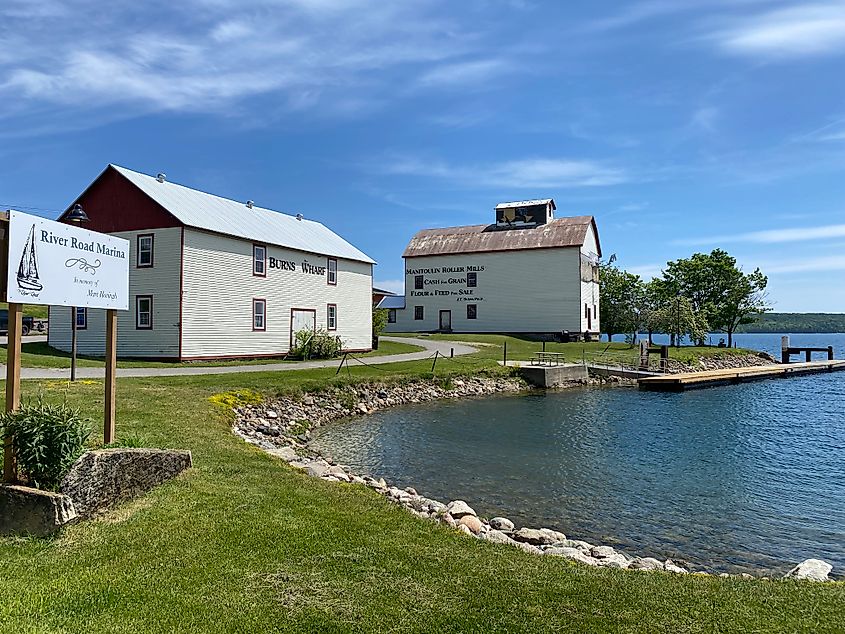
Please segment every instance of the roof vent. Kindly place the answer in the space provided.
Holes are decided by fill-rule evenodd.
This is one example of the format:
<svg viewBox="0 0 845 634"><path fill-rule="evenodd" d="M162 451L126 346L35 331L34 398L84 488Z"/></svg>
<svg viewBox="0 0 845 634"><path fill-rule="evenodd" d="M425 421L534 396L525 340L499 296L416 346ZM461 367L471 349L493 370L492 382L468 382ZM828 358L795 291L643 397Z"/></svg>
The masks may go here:
<svg viewBox="0 0 845 634"><path fill-rule="evenodd" d="M296 218L299 221L303 220L303 214L299 213L297 213Z"/></svg>
<svg viewBox="0 0 845 634"><path fill-rule="evenodd" d="M164 173L158 173L156 177L156 180L160 183L164 183L166 180L166 174Z"/></svg>
<svg viewBox="0 0 845 634"><path fill-rule="evenodd" d="M254 207L254 201L250 200L249 200L247 201L246 202L246 206L251 209Z"/></svg>

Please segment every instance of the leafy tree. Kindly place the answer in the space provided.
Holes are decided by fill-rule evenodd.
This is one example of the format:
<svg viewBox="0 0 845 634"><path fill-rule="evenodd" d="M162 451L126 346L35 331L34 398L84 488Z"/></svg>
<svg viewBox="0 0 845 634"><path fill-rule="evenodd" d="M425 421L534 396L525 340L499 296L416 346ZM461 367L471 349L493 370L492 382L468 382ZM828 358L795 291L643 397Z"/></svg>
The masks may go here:
<svg viewBox="0 0 845 634"><path fill-rule="evenodd" d="M688 336L692 342L697 342L703 340L708 332L708 324L702 313L694 310L692 303L688 298L679 295L671 299L660 298L660 304L651 312L649 324L654 330L670 334L671 340L671 345L680 346L684 336Z"/></svg>
<svg viewBox="0 0 845 634"><path fill-rule="evenodd" d="M638 297L640 293L641 283L639 276L626 272L609 262L600 264L600 321L611 342L615 334L636 331L638 322Z"/></svg>
<svg viewBox="0 0 845 634"><path fill-rule="evenodd" d="M731 347L733 343L733 335L739 326L753 323L757 316L764 313L770 309L765 291L767 284L767 277L757 268L752 273L744 274L740 269L736 269L731 276L724 295L716 306L712 308L713 326L717 329L726 332L728 339L727 346Z"/></svg>
<svg viewBox="0 0 845 634"><path fill-rule="evenodd" d="M374 339L379 337L385 329L388 323L388 309L380 309L373 306L372 319L372 334Z"/></svg>

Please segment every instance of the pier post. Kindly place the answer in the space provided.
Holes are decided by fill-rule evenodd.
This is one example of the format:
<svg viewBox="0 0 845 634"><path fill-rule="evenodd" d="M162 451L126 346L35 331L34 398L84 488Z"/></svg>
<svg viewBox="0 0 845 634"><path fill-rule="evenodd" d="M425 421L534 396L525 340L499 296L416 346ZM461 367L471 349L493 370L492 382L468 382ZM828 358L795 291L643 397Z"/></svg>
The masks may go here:
<svg viewBox="0 0 845 634"><path fill-rule="evenodd" d="M828 352L828 360L832 361L834 358L833 346L828 346L827 350Z"/></svg>
<svg viewBox="0 0 845 634"><path fill-rule="evenodd" d="M781 345L782 352L781 359L781 363L786 364L790 363L789 344L789 336L782 336L782 347Z"/></svg>

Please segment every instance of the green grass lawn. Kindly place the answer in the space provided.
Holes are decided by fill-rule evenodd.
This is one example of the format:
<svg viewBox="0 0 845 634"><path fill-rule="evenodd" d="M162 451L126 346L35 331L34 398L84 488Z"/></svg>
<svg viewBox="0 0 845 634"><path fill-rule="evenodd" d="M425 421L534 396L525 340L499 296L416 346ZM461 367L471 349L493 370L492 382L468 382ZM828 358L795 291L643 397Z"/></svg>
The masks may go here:
<svg viewBox="0 0 845 634"><path fill-rule="evenodd" d="M481 344L479 355L486 358L498 360L503 359L503 345L507 343L507 355L509 360L527 360L543 349L543 343L523 337L497 334L441 334L421 335L417 333L389 333L395 337L420 337L446 341L464 342ZM566 361L579 363L583 359L597 359L600 355L605 358L625 360L631 362L638 357L638 348L622 342L589 342L567 343L546 342L545 347L546 352L559 352L565 354ZM746 354L748 350L727 348L683 346L679 348L670 348L670 358L688 363L705 356Z"/></svg>
<svg viewBox="0 0 845 634"><path fill-rule="evenodd" d="M28 305L24 305L24 316L30 316L36 319L48 319L48 307L39 305ZM0 309L8 310L8 303L4 302L0 302Z"/></svg>
<svg viewBox="0 0 845 634"><path fill-rule="evenodd" d="M251 389L267 394L314 388L336 380L332 369L293 372L118 380L118 435L140 435L152 446L192 449L195 466L190 472L97 520L74 525L54 540L0 538L0 632L350 632L354 631L579 632L686 632L841 631L845 618L845 584L756 581L594 569L481 542L411 515L362 486L333 484L307 477L233 436L229 413L210 403L208 397L223 391ZM24 381L25 399L40 393L50 402L68 401L99 422L102 408L102 382ZM425 375L431 364L415 362L381 367L353 367L347 380ZM496 371L493 360L478 358L463 363Z"/></svg>
<svg viewBox="0 0 845 634"><path fill-rule="evenodd" d="M23 342L22 347L21 363L23 367L50 368L70 368L70 354L51 347L45 342ZM125 368L150 367L195 367L200 366L213 367L237 365L253 365L283 362L283 357L271 358L178 363L174 362L159 362L134 359L118 359L118 367ZM356 357L368 358L396 354L402 354L421 351L422 347L410 344L381 340L378 350L362 354L355 354ZM77 360L78 367L103 367L104 363L101 358L79 356ZM5 355L6 345L0 345L0 357L5 362ZM290 360L284 362L292 364L296 361Z"/></svg>

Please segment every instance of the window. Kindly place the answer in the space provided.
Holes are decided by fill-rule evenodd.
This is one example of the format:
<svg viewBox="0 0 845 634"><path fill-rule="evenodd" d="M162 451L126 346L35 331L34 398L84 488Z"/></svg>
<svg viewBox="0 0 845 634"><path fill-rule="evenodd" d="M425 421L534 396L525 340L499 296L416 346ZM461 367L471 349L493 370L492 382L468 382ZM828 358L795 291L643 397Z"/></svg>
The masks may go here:
<svg viewBox="0 0 845 634"><path fill-rule="evenodd" d="M136 329L153 329L153 297L150 295L138 295L136 298Z"/></svg>
<svg viewBox="0 0 845 634"><path fill-rule="evenodd" d="M414 286L415 290L422 290L424 287L424 279L423 275L415 275L414 280Z"/></svg>
<svg viewBox="0 0 845 634"><path fill-rule="evenodd" d="M424 318L424 307L422 306L415 306L414 309L414 319L417 320L423 320Z"/></svg>
<svg viewBox="0 0 845 634"><path fill-rule="evenodd" d="M266 277L266 247L261 245L253 245L253 276Z"/></svg>
<svg viewBox="0 0 845 634"><path fill-rule="evenodd" d="M467 314L467 320L473 320L477 319L477 305L473 304L466 304Z"/></svg>
<svg viewBox="0 0 845 634"><path fill-rule="evenodd" d="M467 287L477 287L477 272L468 272L467 275Z"/></svg>
<svg viewBox="0 0 845 634"><path fill-rule="evenodd" d="M87 329L87 307L76 307L75 312L76 329L81 330Z"/></svg>
<svg viewBox="0 0 845 634"><path fill-rule="evenodd" d="M152 234L137 235L137 243L136 264L137 268L149 268L153 267L154 261L154 235Z"/></svg>
<svg viewBox="0 0 845 634"><path fill-rule="evenodd" d="M253 299L253 331L266 331L266 300L262 299Z"/></svg>
<svg viewBox="0 0 845 634"><path fill-rule="evenodd" d="M593 318L595 319L597 316L597 308L596 304L593 304Z"/></svg>
<svg viewBox="0 0 845 634"><path fill-rule="evenodd" d="M337 306L334 304L327 304L327 330L332 331L337 329Z"/></svg>
<svg viewBox="0 0 845 634"><path fill-rule="evenodd" d="M328 285L337 285L337 259L333 258L329 258L327 264L327 281Z"/></svg>
<svg viewBox="0 0 845 634"><path fill-rule="evenodd" d="M388 323L396 323L397 316L397 312L396 309L388 309Z"/></svg>

